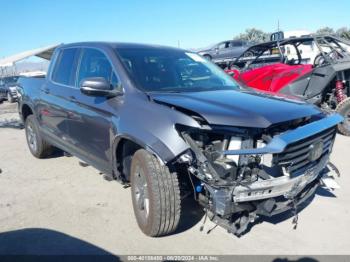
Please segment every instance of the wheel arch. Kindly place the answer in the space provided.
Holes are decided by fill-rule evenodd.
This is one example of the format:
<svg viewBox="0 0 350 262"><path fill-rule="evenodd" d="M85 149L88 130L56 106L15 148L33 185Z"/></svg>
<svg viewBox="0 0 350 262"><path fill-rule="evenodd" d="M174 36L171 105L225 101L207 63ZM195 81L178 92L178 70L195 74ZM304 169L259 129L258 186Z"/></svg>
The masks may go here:
<svg viewBox="0 0 350 262"><path fill-rule="evenodd" d="M31 106L27 104L23 104L21 107L21 116L24 123L25 121L28 116L33 114L34 116L34 111L32 107Z"/></svg>
<svg viewBox="0 0 350 262"><path fill-rule="evenodd" d="M113 171L116 176L121 179L125 181L129 181L129 175L128 171L130 171L131 158L134 153L139 149L143 149L147 151L156 157L162 165L165 165L167 161L163 158L162 158L160 153L152 147L148 145L142 141L132 136L127 135L123 134L124 135L119 135L114 138L112 149L113 155L112 159L113 163Z"/></svg>
<svg viewBox="0 0 350 262"><path fill-rule="evenodd" d="M208 53L206 53L201 56L206 57L208 57L211 61L213 59L212 55Z"/></svg>

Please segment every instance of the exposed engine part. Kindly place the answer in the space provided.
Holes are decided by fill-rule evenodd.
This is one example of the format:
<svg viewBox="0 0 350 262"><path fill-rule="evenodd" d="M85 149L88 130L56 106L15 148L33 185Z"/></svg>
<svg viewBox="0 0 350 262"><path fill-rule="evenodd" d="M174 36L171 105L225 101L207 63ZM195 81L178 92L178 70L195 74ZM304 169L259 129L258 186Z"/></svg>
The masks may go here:
<svg viewBox="0 0 350 262"><path fill-rule="evenodd" d="M238 237L242 236L248 229L249 224L253 223L260 217L254 212L249 213L247 212L242 212L233 216L229 219L224 219L219 216L213 214L213 213L209 212L208 216L209 216L210 220L224 228L230 233L234 234ZM210 233L215 227L211 228L207 233Z"/></svg>
<svg viewBox="0 0 350 262"><path fill-rule="evenodd" d="M323 131L296 141L290 140L297 134L304 133L304 129L316 129L317 115L312 118L305 118L259 130L250 130L246 132L240 132L214 127L202 129L190 128L183 128L179 131L185 142L189 145L189 149L179 156L175 162L183 168L188 174L189 184L195 200L204 208L208 218L237 236L244 234L249 228L249 224L253 222L260 216L270 216L290 210L294 215L293 226L297 228L298 218L298 206L314 193L320 181L320 176L328 161L335 134L335 127L331 126L327 129L324 125L334 125L330 122L322 124ZM200 228L202 230L207 217ZM337 116L333 120L340 121ZM280 149L278 149L281 144L285 145ZM291 125L295 130L291 131Z"/></svg>
<svg viewBox="0 0 350 262"><path fill-rule="evenodd" d="M192 157L189 152L179 157L179 163L186 163L188 166L188 171L199 179L220 185L228 185L235 181L237 177L237 167L238 163L232 159L225 157L222 153L229 145L227 136L221 135L202 133L204 134L190 133L183 132L182 135L186 142L190 145L195 157Z"/></svg>

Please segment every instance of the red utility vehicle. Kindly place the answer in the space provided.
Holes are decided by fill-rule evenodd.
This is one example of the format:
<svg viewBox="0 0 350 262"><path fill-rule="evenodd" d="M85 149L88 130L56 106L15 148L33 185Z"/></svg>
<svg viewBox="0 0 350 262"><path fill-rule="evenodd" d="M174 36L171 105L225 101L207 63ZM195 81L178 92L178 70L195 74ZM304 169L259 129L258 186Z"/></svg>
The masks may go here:
<svg viewBox="0 0 350 262"><path fill-rule="evenodd" d="M344 121L338 126L338 131L345 135L350 136L350 46L348 41L331 36L308 36L306 37L285 39L263 43L251 47L239 57L226 64L226 72L228 73L239 82L244 85L264 92L281 94L310 102L320 107L325 110L336 111L344 117Z"/></svg>

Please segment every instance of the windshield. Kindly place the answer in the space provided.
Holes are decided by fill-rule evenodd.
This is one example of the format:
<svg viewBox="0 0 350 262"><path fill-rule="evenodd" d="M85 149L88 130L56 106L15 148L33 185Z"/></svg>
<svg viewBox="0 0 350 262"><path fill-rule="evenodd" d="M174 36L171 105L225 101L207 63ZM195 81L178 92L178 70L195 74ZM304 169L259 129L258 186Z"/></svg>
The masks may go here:
<svg viewBox="0 0 350 262"><path fill-rule="evenodd" d="M222 90L235 90L240 88L234 80L218 67L200 56L194 53L177 50L148 48L124 48L116 50L126 68L137 85L139 89L148 92L192 92Z"/></svg>

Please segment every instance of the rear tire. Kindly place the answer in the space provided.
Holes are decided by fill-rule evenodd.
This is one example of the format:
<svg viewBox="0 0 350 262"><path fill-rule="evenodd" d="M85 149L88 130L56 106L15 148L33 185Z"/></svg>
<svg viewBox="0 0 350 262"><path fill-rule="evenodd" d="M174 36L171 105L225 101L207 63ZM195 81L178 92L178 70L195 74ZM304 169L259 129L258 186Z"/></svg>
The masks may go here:
<svg viewBox="0 0 350 262"><path fill-rule="evenodd" d="M250 51L248 51L244 53L244 57L253 57L254 55L254 53Z"/></svg>
<svg viewBox="0 0 350 262"><path fill-rule="evenodd" d="M344 121L342 123L338 124L338 128L337 126L339 133L340 133L346 136L350 136L350 97L344 100L337 106L336 111L338 113L344 117Z"/></svg>
<svg viewBox="0 0 350 262"><path fill-rule="evenodd" d="M167 167L161 165L158 159L153 155L143 149L139 149L133 156L131 164L130 178L132 199L135 216L138 224L143 233L149 236L156 237L166 235L175 231L179 223L181 209L179 185L177 175L176 173L170 173Z"/></svg>
<svg viewBox="0 0 350 262"><path fill-rule="evenodd" d="M27 142L29 149L33 156L37 158L44 158L49 156L52 155L53 151L54 151L54 147L52 146L43 139L39 131L38 124L36 119L34 115L30 115L26 118L25 123L25 130Z"/></svg>

